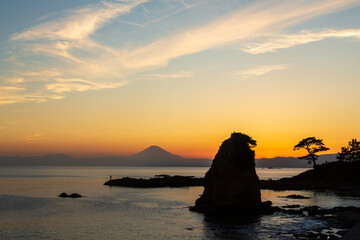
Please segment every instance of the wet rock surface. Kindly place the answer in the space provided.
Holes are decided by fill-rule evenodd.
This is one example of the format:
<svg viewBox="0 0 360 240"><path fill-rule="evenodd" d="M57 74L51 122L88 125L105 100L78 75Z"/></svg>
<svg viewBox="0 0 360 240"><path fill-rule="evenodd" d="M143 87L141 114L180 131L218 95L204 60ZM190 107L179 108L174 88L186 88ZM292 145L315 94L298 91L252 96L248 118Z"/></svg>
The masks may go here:
<svg viewBox="0 0 360 240"><path fill-rule="evenodd" d="M350 229L360 223L360 208L356 207L337 207L330 209L323 209L317 206L308 206L297 209L280 208L282 213L294 215L294 214L304 216L315 219L324 220L325 226L320 228L314 229L310 231L301 233L293 233L295 239L339 239L345 235L350 231L354 230Z"/></svg>

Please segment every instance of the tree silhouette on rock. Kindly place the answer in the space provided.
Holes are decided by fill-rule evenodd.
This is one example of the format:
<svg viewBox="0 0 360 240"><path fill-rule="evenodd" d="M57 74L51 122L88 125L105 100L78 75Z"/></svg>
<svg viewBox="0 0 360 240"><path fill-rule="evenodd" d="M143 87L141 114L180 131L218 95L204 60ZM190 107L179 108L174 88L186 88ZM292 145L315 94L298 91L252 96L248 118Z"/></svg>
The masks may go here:
<svg viewBox="0 0 360 240"><path fill-rule="evenodd" d="M352 139L348 144L347 146L341 148L341 152L338 153L336 158L340 161L355 161L360 160L360 142L356 139Z"/></svg>
<svg viewBox="0 0 360 240"><path fill-rule="evenodd" d="M318 159L318 155L316 155L316 153L329 150L329 148L325 147L325 146L322 139L317 139L314 137L309 137L302 140L296 145L295 145L293 150L298 150L303 149L307 150L308 154L308 155L300 157L298 158L308 160L308 163L313 163L314 169L316 166L316 160Z"/></svg>

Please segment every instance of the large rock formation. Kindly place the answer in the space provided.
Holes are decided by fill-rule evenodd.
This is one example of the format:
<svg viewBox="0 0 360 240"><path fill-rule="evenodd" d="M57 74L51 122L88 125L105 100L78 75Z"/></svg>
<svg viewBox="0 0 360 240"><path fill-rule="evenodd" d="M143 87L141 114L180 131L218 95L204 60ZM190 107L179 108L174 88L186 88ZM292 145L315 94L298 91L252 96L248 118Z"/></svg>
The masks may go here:
<svg viewBox="0 0 360 240"><path fill-rule="evenodd" d="M232 133L230 138L224 141L214 159L211 167L205 176L204 191L200 198L196 200L195 206L189 209L195 211L209 213L258 213L263 211L265 207L261 202L259 180L255 170L255 153L251 148L256 146L256 141L244 134L240 133ZM271 207L269 205L267 209Z"/></svg>

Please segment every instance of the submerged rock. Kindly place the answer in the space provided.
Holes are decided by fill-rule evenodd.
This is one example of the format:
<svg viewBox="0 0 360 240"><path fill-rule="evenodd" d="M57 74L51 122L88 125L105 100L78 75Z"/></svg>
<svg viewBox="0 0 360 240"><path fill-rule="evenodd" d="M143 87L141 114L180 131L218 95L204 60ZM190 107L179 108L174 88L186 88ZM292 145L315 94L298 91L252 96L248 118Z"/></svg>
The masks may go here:
<svg viewBox="0 0 360 240"><path fill-rule="evenodd" d="M205 176L204 183L204 191L200 198L195 201L195 206L190 208L190 210L199 212L220 214L237 213L250 214L266 212L273 212L270 202L262 203L261 200L259 180L255 170L255 152L251 149L256 145L256 141L244 134L240 133L232 133L230 138L224 141L214 159L211 167Z"/></svg>

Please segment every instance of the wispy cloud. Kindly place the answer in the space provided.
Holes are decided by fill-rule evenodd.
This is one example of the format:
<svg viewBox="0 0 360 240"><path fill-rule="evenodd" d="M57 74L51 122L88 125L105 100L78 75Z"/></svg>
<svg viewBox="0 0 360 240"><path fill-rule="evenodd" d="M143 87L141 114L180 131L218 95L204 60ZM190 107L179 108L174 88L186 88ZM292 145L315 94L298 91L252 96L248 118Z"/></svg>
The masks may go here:
<svg viewBox="0 0 360 240"><path fill-rule="evenodd" d="M0 86L0 93L1 93L0 95L2 95L7 92L21 92L26 90L25 88L12 86Z"/></svg>
<svg viewBox="0 0 360 240"><path fill-rule="evenodd" d="M42 133L35 133L33 134L28 136L22 137L16 140L18 141L15 142L20 143L30 143L41 140L45 139L45 138Z"/></svg>
<svg viewBox="0 0 360 240"><path fill-rule="evenodd" d="M152 80L162 80L175 79L186 78L194 75L194 72L188 71L183 71L174 73L166 74L145 74L137 76L134 76L133 79Z"/></svg>
<svg viewBox="0 0 360 240"><path fill-rule="evenodd" d="M322 40L328 38L360 38L360 29L352 29L338 30L328 29L323 31L313 32L315 31L304 30L297 34L279 34L276 36L262 42L249 44L244 47L243 51L253 54L256 54L270 52L276 52L276 50L284 48L288 48L292 47Z"/></svg>
<svg viewBox="0 0 360 240"><path fill-rule="evenodd" d="M45 93L43 92L31 92L27 91L27 89L22 87L8 86L0 86L0 105L2 105L20 102L44 102L48 100L49 99L60 99L64 97L59 95Z"/></svg>
<svg viewBox="0 0 360 240"><path fill-rule="evenodd" d="M127 68L144 68L154 66L163 66L167 64L169 60L178 57L195 53L209 49L223 46L234 42L247 40L266 35L272 32L278 32L307 19L338 10L357 2L354 0L319 0L315 1L305 0L300 1L263 1L241 10L235 12L229 16L217 20L205 26L187 31L152 43L134 50L125 56L124 63Z"/></svg>
<svg viewBox="0 0 360 240"><path fill-rule="evenodd" d="M132 1L126 1L126 4L113 2L108 2L104 1L100 4L95 4L88 7L69 11L66 13L64 18L44 23L20 33L12 35L12 40L35 40L39 39L58 40L81 40L86 39L98 29L104 25L105 23L121 14L129 12L132 8L145 1L146 0L134 0Z"/></svg>
<svg viewBox="0 0 360 240"><path fill-rule="evenodd" d="M16 77L14 78L9 78L5 79L5 83L13 84L22 83L24 82L24 78Z"/></svg>
<svg viewBox="0 0 360 240"><path fill-rule="evenodd" d="M115 48L98 42L93 39L93 34L107 23L127 13L148 0L104 1L78 9L63 12L60 18L37 25L11 36L11 41L20 48L19 57L14 58L10 57L19 70L11 75L5 77L7 85L12 85L14 89L3 87L0 91L0 105L18 102L43 102L49 99L61 99L69 92L77 92L91 90L98 90L123 86L128 80L141 78L146 79L171 79L189 77L193 73L185 72L169 74L142 74L145 72L165 65L172 59L210 49L220 47L237 42L247 43L275 32L282 32L288 28L305 20L358 4L358 0L301 0L297 1L275 0L262 0L236 11L231 14L215 20L201 27L193 28L170 36L164 37L139 47L131 47ZM289 43L291 36L282 35L274 40L272 45L266 48L255 44L246 46L245 51L254 53L258 51L274 51L282 46L287 47L306 43L311 36L303 32L299 34L297 43ZM142 26L162 20L195 6L180 0L181 7L141 25ZM346 33L322 31L322 37L313 35L313 39L322 39L330 36L337 37ZM21 60L22 54L36 56L36 61L31 62L27 61L25 66ZM152 14L144 5L143 10L148 14ZM282 37L288 41L278 40Z"/></svg>
<svg viewBox="0 0 360 240"><path fill-rule="evenodd" d="M197 2L189 4L184 2L185 1L178 1L185 7L176 10L165 15L148 21L144 23L139 23L128 21L120 20L120 22L139 27L144 27L150 24L158 22L168 18L182 12L192 8L200 4L202 2ZM148 13L151 13L147 10L144 10Z"/></svg>
<svg viewBox="0 0 360 240"><path fill-rule="evenodd" d="M35 57L43 55L56 59L51 59L52 64L47 62L48 59L35 60L34 62L28 61L27 66L21 65L22 70L16 71L8 77L3 77L3 82L9 84L13 84L15 88L5 87L0 87L0 105L21 102L44 102L50 99L60 99L65 97L63 93L76 91L97 90L108 88L115 88L124 85L126 81L118 62L113 57L119 53L110 47L101 45L91 39L91 35L105 24L115 18L123 14L130 12L133 8L148 0L136 0L118 1L103 1L98 4L94 4L78 9L65 11L61 13L62 17L54 20L43 23L11 36L11 41L25 43L20 45L21 51L19 53L28 55L32 53ZM11 61L15 63L19 62L18 57L10 57ZM74 54L75 50L86 54ZM30 82L37 82L37 88ZM31 69L31 71L26 71L26 69ZM91 80L83 80L89 78Z"/></svg>
<svg viewBox="0 0 360 240"><path fill-rule="evenodd" d="M275 71L287 69L289 66L289 64L282 64L278 65L266 65L248 69L237 72L235 74L239 76L243 79L259 76Z"/></svg>
<svg viewBox="0 0 360 240"><path fill-rule="evenodd" d="M73 92L75 91L80 92L90 90L99 90L109 88L114 88L119 87L125 84L125 82L113 83L109 84L105 83L97 83L82 79L57 79L57 83L47 84L46 87L47 90L60 94L64 93L65 92Z"/></svg>

